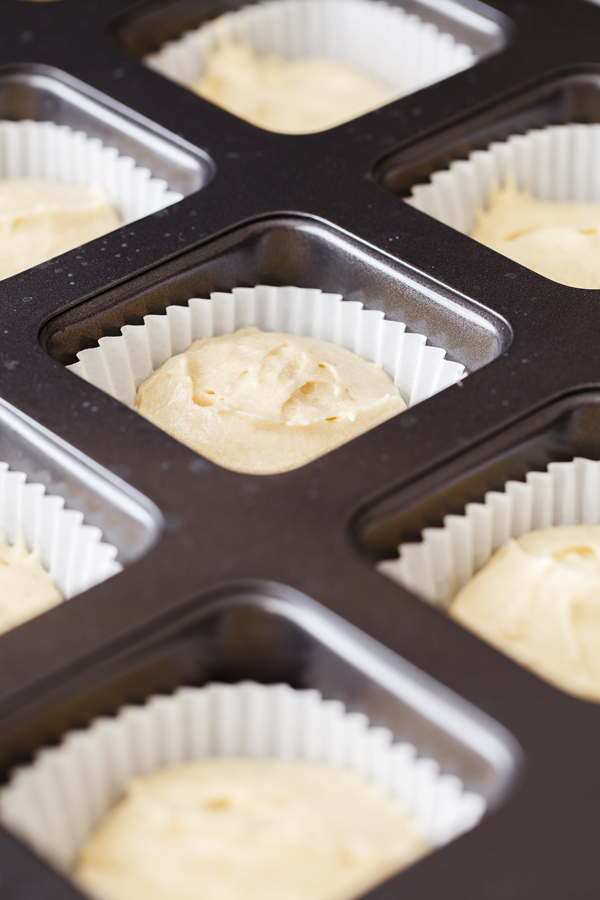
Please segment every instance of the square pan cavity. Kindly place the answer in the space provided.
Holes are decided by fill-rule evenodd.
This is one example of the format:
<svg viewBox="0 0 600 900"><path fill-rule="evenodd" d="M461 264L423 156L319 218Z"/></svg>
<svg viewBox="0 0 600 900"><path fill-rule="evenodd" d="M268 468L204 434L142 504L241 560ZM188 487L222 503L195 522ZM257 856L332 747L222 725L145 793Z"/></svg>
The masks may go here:
<svg viewBox="0 0 600 900"><path fill-rule="evenodd" d="M21 64L0 68L0 119L14 120L52 121L84 132L90 137L98 138L105 144L116 148L120 154L133 157L138 166L146 166L155 177L164 179L172 190L187 196L203 188L214 175L214 165L206 154L169 132L69 75L50 66Z"/></svg>
<svg viewBox="0 0 600 900"><path fill-rule="evenodd" d="M363 549L374 561L397 556L396 548L401 542L419 540L423 528L441 525L443 517L449 514L462 514L467 503L481 502L487 491L502 490L508 480L524 481L526 473L531 470L544 471L550 462L570 460L577 456L600 460L600 393L592 391L573 395L544 407L501 433L409 487L400 494L385 499L362 513L355 522L355 532Z"/></svg>
<svg viewBox="0 0 600 900"><path fill-rule="evenodd" d="M530 129L573 123L591 124L600 122L600 70L591 67L585 70L578 69L558 78L546 79L497 103L476 115L465 119L450 128L437 129L424 138L405 145L375 165L375 176L389 191L402 197L409 196L413 185L427 183L433 172L446 169L454 160L467 158L472 151L487 148L492 141L505 141L510 135L524 133Z"/></svg>
<svg viewBox="0 0 600 900"><path fill-rule="evenodd" d="M115 41L127 52L138 59L156 50L164 43L180 36L187 30L198 27L204 22L231 10L236 10L248 4L241 0L223 0L207 5L202 4L195 0L176 0L170 3L150 3L127 13L112 24L110 31ZM425 22L433 24L441 31L451 34L457 42L469 45L478 58L498 52L504 44L510 24L502 14L477 0L464 3L453 0L405 0L390 4L399 6L407 13L417 15Z"/></svg>
<svg viewBox="0 0 600 900"><path fill-rule="evenodd" d="M327 699L340 699L350 710L364 712L373 724L390 728L396 739L410 741L420 753L438 759L444 772L458 775L468 789L480 792L492 808L503 800L515 779L521 752L511 736L499 725L429 677L296 591L266 582L236 585L187 604L156 625L129 636L126 649L104 652L102 662L80 664L78 673L59 674L51 688L33 686L24 697L13 697L12 711L0 709L0 772L4 780L13 766L29 760L39 746L57 742L65 731L87 726L95 716L113 715L122 704L143 703L151 694L170 693L180 685L202 685L212 681L233 682L252 680L264 683L287 683L296 688L316 688ZM80 896L65 889L56 898ZM0 858L7 837L0 831Z"/></svg>
<svg viewBox="0 0 600 900"><path fill-rule="evenodd" d="M8 464L10 468L25 473L29 481L43 484L49 494L63 496L66 508L82 511L86 523L100 528L106 541L114 545L118 551L117 559L124 566L144 555L157 540L161 528L162 518L160 512L150 501L108 472L102 469L77 451L4 401L0 399L0 460Z"/></svg>
<svg viewBox="0 0 600 900"><path fill-rule="evenodd" d="M409 331L425 334L430 344L446 349L448 358L465 365L468 371L478 369L498 356L510 344L511 330L504 320L476 302L448 289L382 253L324 222L304 216L282 214L245 224L134 279L92 299L52 319L43 329L41 339L49 353L64 364L74 363L79 351L94 345L103 335L117 335L124 324L141 324L143 315L162 312L170 304L184 304L193 296L207 296L214 291L229 291L234 287L264 284L319 288L327 292L340 293L345 299L362 301L366 308L382 310L389 319L405 322Z"/></svg>
<svg viewBox="0 0 600 900"><path fill-rule="evenodd" d="M395 739L411 741L422 755L431 755L439 760L443 770L458 775L469 790L478 791L493 807L503 799L515 775L520 750L502 727L407 662L295 590L267 583L253 584L231 588L188 604L152 628L145 627L127 640L127 648L119 652L106 649L101 662L93 666L81 662L79 674L66 678L49 692L32 688L17 705L13 696L11 714L0 712L0 769L4 777L10 767L27 758L42 743L55 742L64 730L83 726L98 715L113 714L124 703L143 703L152 693L168 693L183 685L201 685L212 681L233 682L253 680L263 683L285 682L296 688L317 688L326 698L341 700L350 710L364 712L374 725L389 727Z"/></svg>

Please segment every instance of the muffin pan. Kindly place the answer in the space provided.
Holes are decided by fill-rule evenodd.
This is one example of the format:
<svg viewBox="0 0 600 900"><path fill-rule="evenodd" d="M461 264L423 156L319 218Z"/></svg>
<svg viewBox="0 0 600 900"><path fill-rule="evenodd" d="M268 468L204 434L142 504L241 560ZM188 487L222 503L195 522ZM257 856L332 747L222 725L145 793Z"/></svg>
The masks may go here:
<svg viewBox="0 0 600 900"><path fill-rule="evenodd" d="M178 685L246 679L316 687L410 740L487 796L492 810L477 827L371 892L373 898L556 900L597 897L600 871L597 861L600 717L598 706L563 694L497 652L415 596L377 573L375 563L444 515L554 460L600 456L598 384L600 317L597 292L562 287L504 258L403 202L413 184L491 141L543 125L598 121L600 9L584 0L495 0L492 9L475 2L418 4L420 17L447 15L444 27L482 58L471 68L326 133L296 137L264 133L141 65L140 58L183 30L239 4L194 2L135 4L128 0L64 0L41 4L4 0L0 36L3 117L58 121L110 143L185 196L180 202L3 283L0 322L1 441L5 461L78 507L121 550L124 571L0 638L0 753L2 776L68 730ZM65 367L98 339L192 297L263 282L321 288L382 311L468 367L469 377L311 464L284 475L241 476L210 464ZM77 891L7 832L0 832L0 869L7 898L77 898Z"/></svg>

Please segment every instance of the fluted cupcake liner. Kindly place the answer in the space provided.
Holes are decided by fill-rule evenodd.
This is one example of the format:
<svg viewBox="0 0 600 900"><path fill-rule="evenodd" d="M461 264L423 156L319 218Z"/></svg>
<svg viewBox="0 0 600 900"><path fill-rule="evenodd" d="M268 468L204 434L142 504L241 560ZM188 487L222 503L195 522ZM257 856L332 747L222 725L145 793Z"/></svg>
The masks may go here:
<svg viewBox="0 0 600 900"><path fill-rule="evenodd" d="M98 346L78 352L78 362L66 367L78 375L133 408L137 389L157 368L173 355L184 352L194 340L231 333L240 328L252 325L266 331L277 331L324 340L346 348L370 362L379 363L392 378L407 405L414 405L459 380L465 372L463 365L445 359L445 350L427 345L425 335L407 333L405 324L386 319L381 311L365 310L359 301L344 301L341 295L324 293L317 289L286 287L257 286L253 288L234 288L232 293L212 293L210 298L191 298L186 306L170 305L164 315L146 315L143 325L125 325L120 336L107 336L99 339Z"/></svg>
<svg viewBox="0 0 600 900"><path fill-rule="evenodd" d="M148 168L137 165L133 158L121 155L115 147L107 146L99 139L57 123L26 120L17 122L2 120L0 124L0 177L5 179L30 177L45 178L78 185L99 185L103 187L125 225L182 199L183 195L170 190L166 181L154 177Z"/></svg>
<svg viewBox="0 0 600 900"><path fill-rule="evenodd" d="M165 76L191 89L204 73L207 55L225 38L248 43L260 55L274 55L288 59L314 57L346 64L376 79L401 95L410 93L473 65L477 58L470 47L456 42L452 35L440 32L436 26L404 11L401 7L371 0L268 0L251 4L207 22L144 58L145 64Z"/></svg>
<svg viewBox="0 0 600 900"><path fill-rule="evenodd" d="M384 727L371 727L365 714L347 712L340 701L324 700L317 690L295 690L284 684L266 686L248 682L236 685L211 685L202 688L182 687L173 696L154 696L143 706L126 706L113 718L99 718L87 729L67 733L59 747L41 749L32 764L18 769L0 795L0 821L62 872L71 872L83 843L122 794L130 779L169 765L209 757L302 759L350 769L376 782L405 806L426 838L433 846L442 845L475 826L487 808L482 796L465 790L459 777L442 773L436 760L418 757L414 745L393 742L392 733Z"/></svg>
<svg viewBox="0 0 600 900"><path fill-rule="evenodd" d="M117 560L117 548L103 541L101 531L98 527L84 524L84 516L80 511L65 509L63 497L47 493L43 484L28 482L24 472L10 470L6 463L0 461L0 532L11 545L23 538L29 551L36 553L66 600L108 578L123 568Z"/></svg>
<svg viewBox="0 0 600 900"><path fill-rule="evenodd" d="M535 198L546 201L567 201L600 202L600 124L569 124L560 126L554 125L511 136L505 141L491 143L487 150L474 150L466 160L454 160L448 169L432 173L429 184L416 185L405 202L467 235L475 226L476 212L487 208L490 189L493 185L501 186L510 172L520 189L529 189Z"/></svg>
<svg viewBox="0 0 600 900"><path fill-rule="evenodd" d="M545 472L529 471L524 482L508 481L503 492L493 491L486 493L483 503L467 503L463 515L445 515L443 527L424 528L421 543L408 542L398 545L399 559L381 561L378 570L434 605L445 610L457 593L504 543L529 531L561 525L600 524L600 462L577 457L572 462L552 462Z"/></svg>

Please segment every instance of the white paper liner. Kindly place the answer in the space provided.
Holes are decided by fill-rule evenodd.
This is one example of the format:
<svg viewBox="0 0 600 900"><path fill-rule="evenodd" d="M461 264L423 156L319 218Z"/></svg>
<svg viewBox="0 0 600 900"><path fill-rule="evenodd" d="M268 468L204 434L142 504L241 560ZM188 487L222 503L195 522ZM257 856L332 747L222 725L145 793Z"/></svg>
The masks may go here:
<svg viewBox="0 0 600 900"><path fill-rule="evenodd" d="M303 759L351 769L377 783L406 806L424 835L435 846L442 845L475 826L486 810L484 797L466 790L458 777L441 773L439 764L431 758L418 758L414 745L393 742L389 729L370 727L365 715L346 712L342 702L323 699L317 690L295 690L284 684L267 686L247 682L236 685L213 684L202 688L181 687L172 697L154 696L143 706L126 706L113 718L98 718L87 730L68 732L59 748L41 749L32 765L18 769L0 796L0 820L54 866L69 873L84 842L110 808L122 795L126 784L135 777L168 765L210 757L233 757Z"/></svg>
<svg viewBox="0 0 600 900"><path fill-rule="evenodd" d="M512 172L519 187L529 189L536 198L547 201L577 201L600 202L600 124L570 124L531 130L523 135L512 135L507 141L490 143L488 150L474 150L467 160L457 160L451 163L449 169L433 173L429 184L413 186L411 197L405 202L467 235L475 227L475 212L487 208L491 184L502 185L508 172Z"/></svg>
<svg viewBox="0 0 600 900"><path fill-rule="evenodd" d="M267 0L224 15L182 35L178 40L168 42L157 52L147 55L143 61L157 72L191 89L204 73L206 57L225 37L248 43L260 56L270 54L289 59L308 56L335 61L354 67L402 94L407 94L471 66L477 61L471 47L457 43L450 34L440 32L433 24L424 22L417 16L378 0Z"/></svg>
<svg viewBox="0 0 600 900"><path fill-rule="evenodd" d="M265 331L277 331L325 340L346 348L367 360L381 365L394 381L407 405L412 406L460 380L465 371L462 365L445 359L445 349L426 345L426 336L406 333L406 324L385 319L383 312L363 309L363 304L357 301L344 301L341 295L324 293L317 289L258 286L252 288L234 288L232 293L212 293L210 298L191 298L186 306L167 306L166 315L146 315L143 325L125 325L120 336L107 336L99 339L99 346L78 352L78 362L66 367L78 375L133 408L137 389L151 373L172 356L186 350L194 340L231 333L242 327L253 325Z"/></svg>
<svg viewBox="0 0 600 900"><path fill-rule="evenodd" d="M11 545L22 535L29 550L38 552L42 563L65 598L68 599L119 572L123 567L116 560L117 548L102 541L102 533L99 527L83 524L84 516L80 511L64 508L64 499L60 496L47 494L43 484L27 482L26 473L10 470L6 462L0 462L0 532Z"/></svg>
<svg viewBox="0 0 600 900"><path fill-rule="evenodd" d="M17 122L0 120L0 178L40 177L78 185L102 185L125 225L181 200L184 195L170 190L166 181L153 177L150 169L137 165L132 157L120 155L116 148L104 145L100 139L87 136L84 132L74 131L68 126L52 122L22 121Z"/></svg>
<svg viewBox="0 0 600 900"><path fill-rule="evenodd" d="M484 503L468 503L464 515L448 515L443 518L444 526L423 529L421 543L403 543L398 548L400 559L383 561L378 564L378 570L434 605L446 609L453 598L475 573L480 570L496 550L509 540L530 531L559 525L600 524L600 462L577 457L571 462L551 462L546 472L529 471L524 482L508 481L503 492L492 491L485 494Z"/></svg>

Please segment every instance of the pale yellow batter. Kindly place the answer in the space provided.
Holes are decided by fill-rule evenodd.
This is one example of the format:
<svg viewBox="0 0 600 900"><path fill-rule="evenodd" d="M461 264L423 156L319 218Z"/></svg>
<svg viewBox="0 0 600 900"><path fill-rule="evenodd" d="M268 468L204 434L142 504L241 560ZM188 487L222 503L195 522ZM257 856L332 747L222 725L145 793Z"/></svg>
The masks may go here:
<svg viewBox="0 0 600 900"><path fill-rule="evenodd" d="M378 365L368 362L345 349L324 341L247 327L228 335L195 341L185 352L169 359L142 384L137 392L136 409L149 420L210 460L234 471L258 474L268 474L286 471L307 463L404 410L406 406L392 380Z"/></svg>
<svg viewBox="0 0 600 900"><path fill-rule="evenodd" d="M502 189L492 187L487 211L477 213L475 228L470 236L487 246L553 280L566 285L582 288L600 288L600 204L580 202L556 202L537 200L527 191L518 189L510 176Z"/></svg>
<svg viewBox="0 0 600 900"><path fill-rule="evenodd" d="M196 82L195 89L200 95L257 126L276 132L297 134L316 132L333 127L394 100L398 94L372 78L341 63L309 57L287 60L272 56L259 56L246 44L224 41L207 56L205 75Z"/></svg>
<svg viewBox="0 0 600 900"><path fill-rule="evenodd" d="M83 890L99 900L276 900L344 900L355 897L426 853L430 849L404 808L379 788L353 772L298 760L210 759L173 766L132 781L124 798L107 816L82 851L74 878Z"/></svg>
<svg viewBox="0 0 600 900"><path fill-rule="evenodd" d="M4 538L0 538L0 634L38 615L61 602L64 599L36 554L28 551L23 540L19 539L11 546Z"/></svg>
<svg viewBox="0 0 600 900"><path fill-rule="evenodd" d="M577 525L555 527L527 533L516 540L511 540L496 552L487 563L456 596L449 609L450 615L471 630L558 687L587 699L600 701L600 526Z"/></svg>
<svg viewBox="0 0 600 900"><path fill-rule="evenodd" d="M0 279L16 274L119 227L122 223L101 187L73 185L39 178L0 179Z"/></svg>

